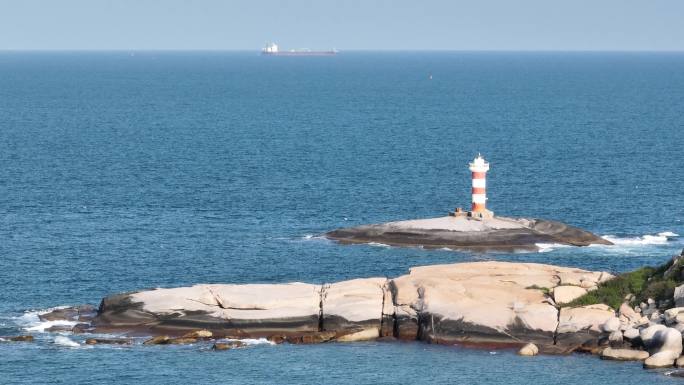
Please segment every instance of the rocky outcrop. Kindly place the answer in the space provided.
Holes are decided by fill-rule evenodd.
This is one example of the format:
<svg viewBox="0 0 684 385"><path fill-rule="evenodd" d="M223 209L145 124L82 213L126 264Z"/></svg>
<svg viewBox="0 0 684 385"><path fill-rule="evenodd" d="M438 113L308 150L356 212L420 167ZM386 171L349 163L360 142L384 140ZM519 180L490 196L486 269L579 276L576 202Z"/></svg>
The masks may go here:
<svg viewBox="0 0 684 385"><path fill-rule="evenodd" d="M586 246L592 244L610 244L612 243L587 231L558 222L538 219L495 217L482 219L463 216L448 216L444 217L375 224L334 230L325 234L327 238L346 243L380 243L399 246L419 246L437 248L446 247L455 248L496 249L538 249L538 243L553 243L577 246Z"/></svg>
<svg viewBox="0 0 684 385"><path fill-rule="evenodd" d="M166 335L169 339L153 343L168 343L173 337L199 338L186 333L199 329L215 338L226 337L266 338L294 343L312 343L330 341L357 341L389 336L406 340L422 340L436 343L485 344L504 346L521 346L531 342L537 344L542 351L558 349L568 352L573 344L556 347L559 328L559 309L548 293L563 283L568 287L579 287L571 284L594 286L610 278L611 274L539 264L495 262L478 262L412 268L409 274L392 279L368 278L318 285L300 283L247 285L196 285L191 287L160 289L115 295L103 299L93 324L96 331L124 332L130 335ZM566 325L582 329L575 315Z"/></svg>
<svg viewBox="0 0 684 385"><path fill-rule="evenodd" d="M103 299L93 324L97 330L129 330L136 334L158 334L181 335L192 329L205 329L219 335L263 337L273 334L299 334L317 332L320 328L320 320L321 286L301 283L285 284L211 285L197 285L190 287L151 290L112 296Z"/></svg>
<svg viewBox="0 0 684 385"><path fill-rule="evenodd" d="M526 342L533 342L543 345L552 345L558 317L556 308L542 290L533 288L552 287L557 284L557 269L546 265L501 263L497 261L448 265L442 265L413 268L408 275L394 279L397 321L399 330L408 330L415 325L418 339L444 343L468 343L472 342L502 344L522 344Z"/></svg>
<svg viewBox="0 0 684 385"><path fill-rule="evenodd" d="M37 315L41 321L67 320L78 321L90 321L96 314L97 310L93 305L84 305L65 307L56 308L47 313Z"/></svg>
<svg viewBox="0 0 684 385"><path fill-rule="evenodd" d="M569 308L561 308L559 316L559 321L556 339L559 344L571 346L580 346L598 340L598 337L605 333L609 333L613 330L605 330L603 326L608 323L612 323L611 320L615 318L615 311L606 305L600 304Z"/></svg>
<svg viewBox="0 0 684 385"><path fill-rule="evenodd" d="M368 278L340 282L327 285L323 285L321 293L321 329L325 331L334 331L340 334L338 340L347 342L374 339L380 336L383 319L383 309L387 278Z"/></svg>

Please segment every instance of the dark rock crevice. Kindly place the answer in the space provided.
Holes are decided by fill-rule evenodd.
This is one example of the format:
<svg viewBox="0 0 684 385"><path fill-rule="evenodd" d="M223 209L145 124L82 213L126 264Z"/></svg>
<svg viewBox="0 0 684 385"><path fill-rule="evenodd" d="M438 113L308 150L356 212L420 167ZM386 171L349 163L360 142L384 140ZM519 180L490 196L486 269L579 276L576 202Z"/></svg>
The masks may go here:
<svg viewBox="0 0 684 385"><path fill-rule="evenodd" d="M325 283L321 285L319 292L319 302L318 325L318 331L320 332L325 331L324 318L324 302L326 298L327 294L327 290L331 285Z"/></svg>

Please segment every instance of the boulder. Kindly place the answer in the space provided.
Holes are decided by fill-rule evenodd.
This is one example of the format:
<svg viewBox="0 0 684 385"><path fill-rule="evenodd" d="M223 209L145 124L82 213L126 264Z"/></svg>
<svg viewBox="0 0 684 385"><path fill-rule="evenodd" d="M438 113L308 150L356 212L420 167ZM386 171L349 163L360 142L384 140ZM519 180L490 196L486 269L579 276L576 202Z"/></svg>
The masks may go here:
<svg viewBox="0 0 684 385"><path fill-rule="evenodd" d="M245 346L243 342L239 341L230 341L228 342L216 342L212 347L213 350L228 350L238 348Z"/></svg>
<svg viewBox="0 0 684 385"><path fill-rule="evenodd" d="M602 359L622 361L643 361L649 357L649 353L645 351L640 350L626 349L618 349L610 347L604 349L601 353L601 357Z"/></svg>
<svg viewBox="0 0 684 385"><path fill-rule="evenodd" d="M326 342L331 341L336 337L336 333L333 331L325 331L321 332L317 332L307 333L294 337L288 337L287 342L294 344L313 344L322 343Z"/></svg>
<svg viewBox="0 0 684 385"><path fill-rule="evenodd" d="M657 332L667 329L666 325L653 325L648 327L647 327L640 330L640 336L645 346L651 346L655 344L653 341Z"/></svg>
<svg viewBox="0 0 684 385"><path fill-rule="evenodd" d="M266 337L267 340L275 344L281 344L287 341L287 337L283 335L273 335Z"/></svg>
<svg viewBox="0 0 684 385"><path fill-rule="evenodd" d="M0 337L0 341L23 342L33 342L35 338L31 335L21 335L19 336L4 336Z"/></svg>
<svg viewBox="0 0 684 385"><path fill-rule="evenodd" d="M676 367L680 368L684 367L684 356L681 356L676 359L675 364Z"/></svg>
<svg viewBox="0 0 684 385"><path fill-rule="evenodd" d="M609 339L609 345L612 347L621 347L623 343L623 335L621 331L617 330L618 331L613 331L609 336L608 341Z"/></svg>
<svg viewBox="0 0 684 385"><path fill-rule="evenodd" d="M677 322L678 322L677 318L681 313L684 318L684 307L676 307L666 310L664 313L664 320L667 325L671 325Z"/></svg>
<svg viewBox="0 0 684 385"><path fill-rule="evenodd" d="M170 344L181 345L197 343L199 339L195 338L180 337L178 338L172 338L167 341L166 344Z"/></svg>
<svg viewBox="0 0 684 385"><path fill-rule="evenodd" d="M675 288L674 293L673 299L676 307L684 307L684 285L680 285Z"/></svg>
<svg viewBox="0 0 684 385"><path fill-rule="evenodd" d="M91 328L90 324L82 323L78 323L71 328L71 332L74 334L82 334L88 332Z"/></svg>
<svg viewBox="0 0 684 385"><path fill-rule="evenodd" d="M578 287L581 286L581 283L584 277L580 275L569 273L562 273L558 275L558 276L560 280L559 284L561 285L559 286L574 286Z"/></svg>
<svg viewBox="0 0 684 385"><path fill-rule="evenodd" d="M637 320L636 323L633 324L634 327L641 327L646 326L650 324L650 322L648 318L644 316L643 316Z"/></svg>
<svg viewBox="0 0 684 385"><path fill-rule="evenodd" d="M641 336L638 329L632 328L628 328L623 332L623 336L624 338L629 340L633 340Z"/></svg>
<svg viewBox="0 0 684 385"><path fill-rule="evenodd" d="M620 320L616 317L611 317L605 322L604 323L601 327L604 332L611 333L619 330L621 325Z"/></svg>
<svg viewBox="0 0 684 385"><path fill-rule="evenodd" d="M669 328L662 325L655 325L641 331L641 337L644 344L652 355L643 363L645 367L650 368L669 367L673 365L675 361L682 353L682 334L674 328Z"/></svg>
<svg viewBox="0 0 684 385"><path fill-rule="evenodd" d="M519 355L524 356L534 356L538 354L539 352L539 348L535 345L531 343L527 343L529 344L524 345L518 352Z"/></svg>
<svg viewBox="0 0 684 385"><path fill-rule="evenodd" d="M336 341L341 342L353 342L374 340L380 338L379 330L372 328L368 328L349 334L345 334L339 337L335 338Z"/></svg>
<svg viewBox="0 0 684 385"><path fill-rule="evenodd" d="M634 309L630 307L627 303L623 303L620 307L618 311L621 317L625 317L626 320L630 323L636 323L641 317L641 315L634 311Z"/></svg>
<svg viewBox="0 0 684 385"><path fill-rule="evenodd" d="M615 318L615 312L609 307L602 304L570 308L561 308L559 318L559 323L557 331L557 344L564 344L572 346L585 344L591 341L596 342L600 335L604 332L603 326L608 321Z"/></svg>
<svg viewBox="0 0 684 385"><path fill-rule="evenodd" d="M643 366L648 369L672 367L674 365L675 359L671 357L671 355L667 353L656 353L647 358L644 362Z"/></svg>
<svg viewBox="0 0 684 385"><path fill-rule="evenodd" d="M337 339L340 341L354 341L379 338L383 314L383 306L385 298L384 290L387 283L387 278L367 278L340 282L322 286L322 331L335 331L342 336Z"/></svg>
<svg viewBox="0 0 684 385"><path fill-rule="evenodd" d="M44 331L50 333L71 332L74 326L70 325L54 325L50 327L45 329Z"/></svg>
<svg viewBox="0 0 684 385"><path fill-rule="evenodd" d="M204 329L200 329L202 330L198 330L192 331L187 333L182 336L184 338L205 339L210 338L214 335L211 331Z"/></svg>
<svg viewBox="0 0 684 385"><path fill-rule="evenodd" d="M107 338L90 338L86 339L85 344L90 345L103 344L126 345L132 344L132 340L128 339L115 338L111 339Z"/></svg>
<svg viewBox="0 0 684 385"><path fill-rule="evenodd" d="M553 298L557 304L565 304L569 303L578 298L586 294L587 290L581 287L575 286L570 286L566 285L564 286L558 286L553 289Z"/></svg>
<svg viewBox="0 0 684 385"><path fill-rule="evenodd" d="M147 340L142 343L145 345L159 345L168 344L170 339L171 339L169 336L165 335L160 335L162 336L157 336Z"/></svg>

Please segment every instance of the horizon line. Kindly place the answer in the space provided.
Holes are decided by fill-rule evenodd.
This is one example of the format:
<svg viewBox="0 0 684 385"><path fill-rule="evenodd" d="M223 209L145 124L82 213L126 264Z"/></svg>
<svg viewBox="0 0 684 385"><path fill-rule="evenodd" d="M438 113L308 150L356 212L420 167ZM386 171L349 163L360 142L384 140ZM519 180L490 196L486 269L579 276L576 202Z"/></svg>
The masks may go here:
<svg viewBox="0 0 684 385"><path fill-rule="evenodd" d="M350 48L348 49L336 49L338 53L347 52L385 52L389 53L412 52L438 52L489 53L487 52L496 53L506 52L515 53L628 53L684 53L684 49L656 49L652 50L644 49L428 49L418 48L396 49L370 48ZM241 49L219 48L106 48L0 48L0 52L84 52L209 52L262 53L261 49Z"/></svg>

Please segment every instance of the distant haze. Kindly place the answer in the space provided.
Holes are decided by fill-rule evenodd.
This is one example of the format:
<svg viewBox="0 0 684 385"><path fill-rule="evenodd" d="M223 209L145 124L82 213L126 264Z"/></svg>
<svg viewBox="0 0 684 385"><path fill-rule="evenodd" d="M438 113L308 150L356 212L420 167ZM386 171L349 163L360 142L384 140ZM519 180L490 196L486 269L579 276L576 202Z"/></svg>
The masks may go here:
<svg viewBox="0 0 684 385"><path fill-rule="evenodd" d="M425 0L351 0L347 1L313 0L278 1L274 0L59 0L0 0L0 49L20 50L55 49L141 50L145 49L254 50L261 48L266 41L275 41L284 48L391 50L684 50L684 0L580 0L564 1L542 0Z"/></svg>

